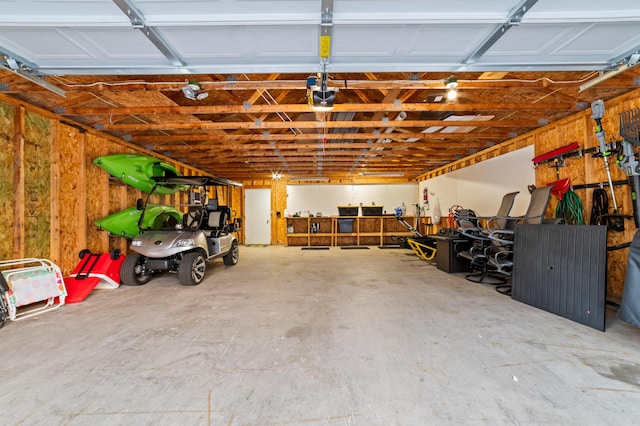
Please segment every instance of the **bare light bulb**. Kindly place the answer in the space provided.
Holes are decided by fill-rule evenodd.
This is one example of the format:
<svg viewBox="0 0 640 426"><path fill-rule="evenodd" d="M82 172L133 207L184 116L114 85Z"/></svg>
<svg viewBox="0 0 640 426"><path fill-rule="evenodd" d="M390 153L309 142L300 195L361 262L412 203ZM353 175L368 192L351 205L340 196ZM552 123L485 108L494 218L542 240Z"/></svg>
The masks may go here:
<svg viewBox="0 0 640 426"><path fill-rule="evenodd" d="M450 100L455 100L457 97L457 93L454 89L450 89L447 93L447 99Z"/></svg>

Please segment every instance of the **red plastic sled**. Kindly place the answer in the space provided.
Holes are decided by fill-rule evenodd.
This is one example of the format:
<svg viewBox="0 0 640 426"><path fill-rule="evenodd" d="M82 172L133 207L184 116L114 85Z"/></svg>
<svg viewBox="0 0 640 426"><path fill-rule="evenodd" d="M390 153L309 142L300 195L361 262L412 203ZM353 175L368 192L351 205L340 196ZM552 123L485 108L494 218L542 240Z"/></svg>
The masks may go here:
<svg viewBox="0 0 640 426"><path fill-rule="evenodd" d="M64 280L67 291L66 303L75 303L83 301L95 289L109 289L118 288L120 284L120 267L126 256L120 254L120 250L113 250L107 254L93 254L88 250L83 250L79 253L80 261L70 276Z"/></svg>

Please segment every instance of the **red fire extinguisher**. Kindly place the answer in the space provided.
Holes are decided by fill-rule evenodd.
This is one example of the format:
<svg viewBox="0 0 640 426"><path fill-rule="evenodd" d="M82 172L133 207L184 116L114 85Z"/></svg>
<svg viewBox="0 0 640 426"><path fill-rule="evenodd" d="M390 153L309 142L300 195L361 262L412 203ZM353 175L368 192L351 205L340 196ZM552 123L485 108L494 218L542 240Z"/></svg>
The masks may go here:
<svg viewBox="0 0 640 426"><path fill-rule="evenodd" d="M428 190L426 186L423 190L423 203L425 207L425 209L429 209Z"/></svg>

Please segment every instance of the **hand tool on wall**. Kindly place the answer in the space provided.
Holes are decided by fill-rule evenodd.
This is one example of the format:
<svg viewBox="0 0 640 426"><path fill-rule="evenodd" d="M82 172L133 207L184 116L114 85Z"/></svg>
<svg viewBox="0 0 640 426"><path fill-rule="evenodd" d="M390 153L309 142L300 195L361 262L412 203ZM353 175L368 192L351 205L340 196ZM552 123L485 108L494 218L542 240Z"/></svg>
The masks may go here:
<svg viewBox="0 0 640 426"><path fill-rule="evenodd" d="M617 164L625 173L628 177L628 181L630 186L632 200L634 221L637 229L639 228L640 220L640 162L636 159L634 151L634 144L640 146L640 108L630 110L619 113L620 121L620 135L624 138L618 155Z"/></svg>
<svg viewBox="0 0 640 426"><path fill-rule="evenodd" d="M605 141L605 133L601 121L604 115L605 108L603 100L596 100L591 104L592 116L596 123L596 137L599 143L600 155L602 157L608 181L613 205L613 210L611 228L616 231L624 231L624 222L619 212L613 186L608 158L611 154L611 151L609 150Z"/></svg>
<svg viewBox="0 0 640 426"><path fill-rule="evenodd" d="M640 162L636 159L633 145L626 140L621 142L621 146L616 159L616 165L627 175L631 193L633 212L633 217L636 228L639 228L640 220Z"/></svg>
<svg viewBox="0 0 640 426"><path fill-rule="evenodd" d="M542 164L548 164L548 167L554 168L556 172L556 181L546 184L552 187L551 192L558 197L559 201L555 213L555 217L563 219L564 223L579 224L583 224L583 210L581 201L571 186L570 178L560 178L560 168L566 166L566 160L570 158L578 156L582 157L585 153L590 151L595 152L595 149L585 150L580 149L578 142L574 142L538 156L532 159L535 168Z"/></svg>

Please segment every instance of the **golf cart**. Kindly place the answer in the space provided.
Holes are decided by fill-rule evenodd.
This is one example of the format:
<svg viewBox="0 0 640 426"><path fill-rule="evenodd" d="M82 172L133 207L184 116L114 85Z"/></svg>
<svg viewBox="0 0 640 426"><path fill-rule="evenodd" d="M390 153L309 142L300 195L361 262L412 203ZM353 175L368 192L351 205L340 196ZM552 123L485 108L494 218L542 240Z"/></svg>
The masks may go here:
<svg viewBox="0 0 640 426"><path fill-rule="evenodd" d="M240 184L226 179L200 176L186 177L155 177L156 184L154 188L170 185L184 185L188 194L188 203L172 206L184 212L181 223L169 215L161 225L155 224L153 229L143 227L145 212L152 206L151 199L157 199L152 189L144 203L140 198L136 206L143 211L139 220L140 234L131 241L130 249L135 252L128 255L121 266L121 280L124 285L139 285L146 284L156 272L167 271L178 274L179 282L184 285L199 285L205 276L207 262L222 257L225 265L232 266L237 264L239 256L238 242L234 233L239 230L241 219L232 219L229 207L218 205L218 199L208 198L208 188L216 186L240 186ZM184 198L176 195L174 199Z"/></svg>

